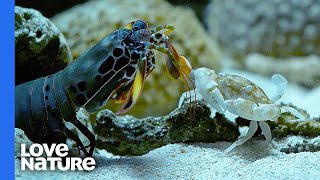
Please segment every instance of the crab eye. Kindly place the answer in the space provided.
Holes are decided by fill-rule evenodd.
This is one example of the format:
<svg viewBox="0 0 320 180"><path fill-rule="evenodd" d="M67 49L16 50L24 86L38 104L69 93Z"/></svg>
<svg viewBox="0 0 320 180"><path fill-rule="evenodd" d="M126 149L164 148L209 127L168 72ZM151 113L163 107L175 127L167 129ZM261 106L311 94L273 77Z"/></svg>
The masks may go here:
<svg viewBox="0 0 320 180"><path fill-rule="evenodd" d="M147 29L148 27L147 23L143 20L138 20L134 22L132 29L133 30Z"/></svg>

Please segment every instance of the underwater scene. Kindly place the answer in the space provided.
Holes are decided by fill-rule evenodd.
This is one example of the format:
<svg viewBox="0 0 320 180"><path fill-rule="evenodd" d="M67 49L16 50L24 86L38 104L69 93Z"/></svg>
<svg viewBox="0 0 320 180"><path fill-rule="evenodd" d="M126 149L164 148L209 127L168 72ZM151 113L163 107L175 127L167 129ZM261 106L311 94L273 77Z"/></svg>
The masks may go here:
<svg viewBox="0 0 320 180"><path fill-rule="evenodd" d="M54 0L15 0L15 179L22 179L153 179L320 179L320 0L201 0L197 1L187 0Z"/></svg>

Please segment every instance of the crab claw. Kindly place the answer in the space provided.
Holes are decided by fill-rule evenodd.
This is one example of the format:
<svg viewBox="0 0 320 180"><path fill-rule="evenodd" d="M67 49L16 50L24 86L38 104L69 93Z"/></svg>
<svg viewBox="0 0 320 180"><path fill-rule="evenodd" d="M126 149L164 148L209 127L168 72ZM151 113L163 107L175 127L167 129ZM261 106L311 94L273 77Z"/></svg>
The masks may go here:
<svg viewBox="0 0 320 180"><path fill-rule="evenodd" d="M281 98L284 93L285 90L287 86L288 82L286 78L280 74L274 74L272 77L272 81L276 88L276 94L271 98L270 98L272 102L275 102Z"/></svg>

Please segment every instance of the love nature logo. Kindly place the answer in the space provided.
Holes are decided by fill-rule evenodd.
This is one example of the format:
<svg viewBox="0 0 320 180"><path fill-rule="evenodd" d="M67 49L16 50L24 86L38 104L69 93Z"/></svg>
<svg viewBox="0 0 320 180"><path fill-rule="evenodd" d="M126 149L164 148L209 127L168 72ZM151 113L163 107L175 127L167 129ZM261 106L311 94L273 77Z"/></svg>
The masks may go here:
<svg viewBox="0 0 320 180"><path fill-rule="evenodd" d="M95 160L91 157L87 157L83 159L79 157L67 157L69 148L66 144L52 144L49 148L48 144L39 144L35 143L30 146L29 151L27 151L26 144L21 144L21 170L26 170L26 168L33 171L34 170L40 171L49 170L56 170L56 169L64 171L71 170L85 170L90 171L94 169L96 164ZM46 157L41 157L45 152Z"/></svg>

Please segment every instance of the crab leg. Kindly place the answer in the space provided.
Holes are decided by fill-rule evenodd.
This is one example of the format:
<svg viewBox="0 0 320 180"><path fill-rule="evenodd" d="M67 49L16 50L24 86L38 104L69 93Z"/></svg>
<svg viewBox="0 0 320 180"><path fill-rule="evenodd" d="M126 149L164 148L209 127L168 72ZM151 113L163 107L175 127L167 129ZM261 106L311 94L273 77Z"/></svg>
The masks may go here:
<svg viewBox="0 0 320 180"><path fill-rule="evenodd" d="M242 137L236 141L224 151L224 153L228 153L229 152L234 148L237 146L238 146L244 143L250 139L254 134L256 131L258 127L258 125L257 121L251 121L250 124L249 129L247 133L244 137Z"/></svg>
<svg viewBox="0 0 320 180"><path fill-rule="evenodd" d="M281 109L281 113L283 113L287 112L291 113L299 119L293 120L289 120L293 122L296 121L301 121L305 120L305 116L304 116L299 112L295 109L291 107L287 106L282 107L279 109Z"/></svg>
<svg viewBox="0 0 320 180"><path fill-rule="evenodd" d="M195 96L199 97L199 99L203 99L200 93L197 93L197 96L196 93L197 89L196 91L192 90L188 91L187 91L182 94L179 100L178 107L179 109L182 105L183 103L187 98L187 100L194 99L195 99Z"/></svg>
<svg viewBox="0 0 320 180"><path fill-rule="evenodd" d="M265 141L266 144L269 144L271 142L272 138L271 130L269 125L264 121L258 121L258 123L263 133L263 136L264 134L266 140Z"/></svg>

